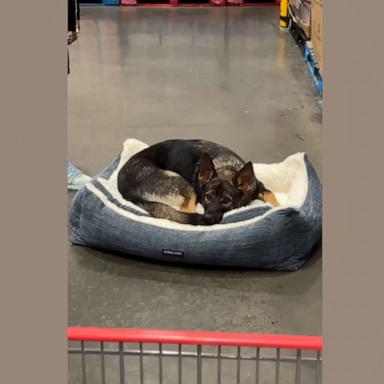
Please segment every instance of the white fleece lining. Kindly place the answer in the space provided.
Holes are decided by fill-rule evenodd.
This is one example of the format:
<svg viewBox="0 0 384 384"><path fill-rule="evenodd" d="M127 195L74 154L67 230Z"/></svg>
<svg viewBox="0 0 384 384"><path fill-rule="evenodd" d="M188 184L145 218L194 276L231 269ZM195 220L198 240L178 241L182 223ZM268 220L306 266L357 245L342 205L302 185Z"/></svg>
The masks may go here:
<svg viewBox="0 0 384 384"><path fill-rule="evenodd" d="M254 164L254 169L256 177L269 189L274 192L281 206L270 210L260 216L239 222L223 224L218 224L210 226L197 226L173 222L165 219L161 219L145 216L139 216L133 213L128 212L109 201L106 195L90 183L86 184L86 188L96 195L103 203L117 213L131 220L164 228L179 230L206 231L236 228L257 222L273 212L289 207L296 208L300 208L304 202L307 195L308 187L308 179L306 167L304 160L304 153L297 153L286 158L283 162L274 164ZM119 171L129 158L149 145L135 139L129 139L124 142L119 164L108 180L103 178L97 179L116 200L122 205L136 210L139 212L146 212L143 209L124 199L118 190L117 185L117 176ZM265 206L268 205L258 200L256 200L249 205L226 213L225 217L258 206Z"/></svg>
<svg viewBox="0 0 384 384"><path fill-rule="evenodd" d="M166 219L162 219L145 216L139 216L125 210L117 206L110 201L108 199L105 195L92 184L87 184L86 188L99 198L103 204L120 215L137 222L163 228L175 230L184 230L202 232L217 230L225 230L233 228L236 228L250 224L255 223L263 218L268 214L282 208L275 208L270 210L263 215L251 219L233 223L221 224L217 224L209 226L195 226L193 225L176 223Z"/></svg>

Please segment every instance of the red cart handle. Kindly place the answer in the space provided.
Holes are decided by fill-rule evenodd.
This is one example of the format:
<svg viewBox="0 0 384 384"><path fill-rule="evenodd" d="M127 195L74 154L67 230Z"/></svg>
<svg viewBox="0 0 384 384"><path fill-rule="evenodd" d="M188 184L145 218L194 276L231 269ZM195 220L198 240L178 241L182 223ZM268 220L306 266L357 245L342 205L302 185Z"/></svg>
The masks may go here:
<svg viewBox="0 0 384 384"><path fill-rule="evenodd" d="M302 336L267 334L258 334L236 333L185 331L138 329L116 328L76 327L68 327L67 337L69 341L84 341L117 342L152 343L201 345L230 346L293 349L322 350L322 336Z"/></svg>

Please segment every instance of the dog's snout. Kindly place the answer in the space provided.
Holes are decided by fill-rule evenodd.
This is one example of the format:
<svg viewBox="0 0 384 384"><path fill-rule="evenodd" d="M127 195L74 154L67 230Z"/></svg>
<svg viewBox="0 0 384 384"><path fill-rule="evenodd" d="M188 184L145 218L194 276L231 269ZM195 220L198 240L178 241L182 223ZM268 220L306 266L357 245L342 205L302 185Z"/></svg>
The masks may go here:
<svg viewBox="0 0 384 384"><path fill-rule="evenodd" d="M217 224L217 223L221 222L221 221L223 217L223 213L221 212L208 212L204 215L205 219L209 225Z"/></svg>

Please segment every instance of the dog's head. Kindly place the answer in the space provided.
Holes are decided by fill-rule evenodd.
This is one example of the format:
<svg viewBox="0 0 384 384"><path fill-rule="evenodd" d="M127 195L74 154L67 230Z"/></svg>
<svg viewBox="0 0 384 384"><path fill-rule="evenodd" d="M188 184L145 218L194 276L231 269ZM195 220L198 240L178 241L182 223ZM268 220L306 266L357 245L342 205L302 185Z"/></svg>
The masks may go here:
<svg viewBox="0 0 384 384"><path fill-rule="evenodd" d="M204 208L207 221L212 224L220 222L224 213L233 209L248 205L252 200L257 198L262 193L266 190L263 184L255 177L252 163L248 162L238 171L230 171L224 176L219 176L215 168L212 160L208 154L203 154L200 160L198 178L201 194L201 202Z"/></svg>

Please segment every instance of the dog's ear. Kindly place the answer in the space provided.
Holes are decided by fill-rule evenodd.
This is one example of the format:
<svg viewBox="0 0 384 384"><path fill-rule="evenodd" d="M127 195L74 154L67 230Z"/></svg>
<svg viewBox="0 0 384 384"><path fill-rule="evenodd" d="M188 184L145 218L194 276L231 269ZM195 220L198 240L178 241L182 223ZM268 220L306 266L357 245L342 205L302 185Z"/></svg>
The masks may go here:
<svg viewBox="0 0 384 384"><path fill-rule="evenodd" d="M237 173L233 179L233 184L245 193L250 194L248 193L253 193L257 185L257 180L254 174L253 166L252 162L248 162L248 163L244 165L242 169Z"/></svg>
<svg viewBox="0 0 384 384"><path fill-rule="evenodd" d="M200 161L198 179L198 180L200 184L204 184L208 182L213 178L217 176L217 174L212 160L208 154L206 153L205 153L201 156Z"/></svg>

